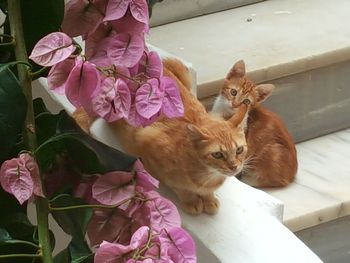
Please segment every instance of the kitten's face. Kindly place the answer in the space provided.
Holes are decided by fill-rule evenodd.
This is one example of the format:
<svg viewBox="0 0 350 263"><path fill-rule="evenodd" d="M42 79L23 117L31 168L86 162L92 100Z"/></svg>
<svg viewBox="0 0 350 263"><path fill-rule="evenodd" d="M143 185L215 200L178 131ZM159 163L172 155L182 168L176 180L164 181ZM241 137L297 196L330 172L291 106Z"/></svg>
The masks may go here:
<svg viewBox="0 0 350 263"><path fill-rule="evenodd" d="M243 60L236 62L226 77L223 88L221 93L231 104L233 108L237 108L242 104L246 104L250 108L254 108L266 99L270 95L274 88L273 84L267 84L255 85L251 80L246 77L245 64Z"/></svg>
<svg viewBox="0 0 350 263"><path fill-rule="evenodd" d="M241 128L233 128L228 125L227 126L223 124L219 125L212 124L204 130L199 131L198 128L190 133L196 151L202 163L204 163L211 171L215 170L221 174L228 176L235 176L242 170L247 151L247 146L244 133Z"/></svg>
<svg viewBox="0 0 350 263"><path fill-rule="evenodd" d="M256 94L255 89L256 85L247 79L245 78L232 78L234 79L225 80L224 86L222 90L222 93L227 100L231 102L232 107L236 108L238 107L243 103L247 105L249 107L253 107L257 105L259 101L258 100L258 94Z"/></svg>

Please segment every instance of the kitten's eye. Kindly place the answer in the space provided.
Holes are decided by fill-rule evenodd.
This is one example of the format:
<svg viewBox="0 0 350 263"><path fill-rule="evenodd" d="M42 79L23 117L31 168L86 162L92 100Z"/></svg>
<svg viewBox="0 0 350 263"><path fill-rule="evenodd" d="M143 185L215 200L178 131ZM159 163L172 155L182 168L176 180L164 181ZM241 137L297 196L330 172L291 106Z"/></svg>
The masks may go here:
<svg viewBox="0 0 350 263"><path fill-rule="evenodd" d="M232 96L236 96L237 94L237 90L233 89L231 89L230 92Z"/></svg>
<svg viewBox="0 0 350 263"><path fill-rule="evenodd" d="M244 151L244 147L243 146L239 146L236 150L236 154L239 155L240 154Z"/></svg>
<svg viewBox="0 0 350 263"><path fill-rule="evenodd" d="M222 159L224 157L222 153L223 152L215 152L210 154L216 159Z"/></svg>
<svg viewBox="0 0 350 263"><path fill-rule="evenodd" d="M244 99L243 102L244 104L248 105L252 102L248 99Z"/></svg>

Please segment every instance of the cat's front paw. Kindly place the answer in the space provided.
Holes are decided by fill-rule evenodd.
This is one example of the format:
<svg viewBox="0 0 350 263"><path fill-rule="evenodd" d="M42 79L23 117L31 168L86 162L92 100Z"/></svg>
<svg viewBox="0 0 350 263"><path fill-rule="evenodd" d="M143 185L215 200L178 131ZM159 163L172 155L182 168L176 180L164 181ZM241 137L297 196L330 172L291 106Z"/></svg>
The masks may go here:
<svg viewBox="0 0 350 263"><path fill-rule="evenodd" d="M190 201L184 202L182 204L182 209L186 212L192 215L198 215L202 213L203 211L203 201L202 199L198 197Z"/></svg>
<svg viewBox="0 0 350 263"><path fill-rule="evenodd" d="M213 215L213 214L217 214L220 206L220 202L218 198L217 199L214 195L210 195L210 196L203 197L203 209L205 213Z"/></svg>

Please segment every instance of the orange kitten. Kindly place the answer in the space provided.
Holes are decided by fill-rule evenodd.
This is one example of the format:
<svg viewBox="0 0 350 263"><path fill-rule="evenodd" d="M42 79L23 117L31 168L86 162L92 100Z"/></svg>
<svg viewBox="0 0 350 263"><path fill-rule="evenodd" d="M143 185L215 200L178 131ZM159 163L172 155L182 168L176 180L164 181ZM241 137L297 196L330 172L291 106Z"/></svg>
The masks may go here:
<svg viewBox="0 0 350 263"><path fill-rule="evenodd" d="M227 120L217 119L209 116L202 104L190 93L188 69L178 60L164 60L164 73L177 81L185 109L184 117L172 119L161 118L150 126L143 128L134 128L122 120L110 124L125 151L132 155L140 157L145 167L152 175L171 188L177 195L184 210L191 214L199 214L203 212L210 214L217 213L219 206L219 200L215 197L214 192L225 180L229 176L235 176L242 171L247 149L243 128L240 124L247 110L245 105L241 107L237 115Z"/></svg>
<svg viewBox="0 0 350 263"><path fill-rule="evenodd" d="M214 102L212 113L219 114L225 118L229 118L236 113L239 106L245 103L248 107L248 111L244 120L244 124L248 149L248 163L241 174L241 180L253 186L260 187L272 187L285 186L294 180L297 170L297 159L295 146L292 138L287 129L277 115L260 105L271 93L275 87L271 84L266 84L256 85L245 76L245 63L241 60L234 65L226 77L221 93Z"/></svg>

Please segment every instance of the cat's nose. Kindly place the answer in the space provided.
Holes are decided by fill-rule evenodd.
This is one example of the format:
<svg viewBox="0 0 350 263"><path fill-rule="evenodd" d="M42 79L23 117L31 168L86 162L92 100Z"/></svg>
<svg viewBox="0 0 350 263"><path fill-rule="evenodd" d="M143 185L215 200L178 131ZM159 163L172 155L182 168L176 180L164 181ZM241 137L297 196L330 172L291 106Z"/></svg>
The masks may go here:
<svg viewBox="0 0 350 263"><path fill-rule="evenodd" d="M230 164L229 169L234 170L238 169L237 168L237 166L235 165L231 165Z"/></svg>

